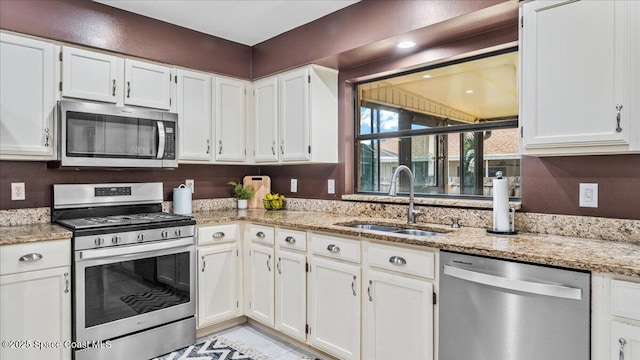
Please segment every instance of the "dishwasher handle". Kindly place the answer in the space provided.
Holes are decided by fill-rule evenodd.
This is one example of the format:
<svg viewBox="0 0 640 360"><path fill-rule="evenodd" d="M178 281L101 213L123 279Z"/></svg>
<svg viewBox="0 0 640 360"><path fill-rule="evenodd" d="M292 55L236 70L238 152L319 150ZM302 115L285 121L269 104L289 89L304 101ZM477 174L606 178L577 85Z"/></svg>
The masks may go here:
<svg viewBox="0 0 640 360"><path fill-rule="evenodd" d="M582 289L556 285L547 284L507 278L463 269L448 265L444 265L444 274L464 280L490 286L512 290L534 294L576 300L582 300Z"/></svg>

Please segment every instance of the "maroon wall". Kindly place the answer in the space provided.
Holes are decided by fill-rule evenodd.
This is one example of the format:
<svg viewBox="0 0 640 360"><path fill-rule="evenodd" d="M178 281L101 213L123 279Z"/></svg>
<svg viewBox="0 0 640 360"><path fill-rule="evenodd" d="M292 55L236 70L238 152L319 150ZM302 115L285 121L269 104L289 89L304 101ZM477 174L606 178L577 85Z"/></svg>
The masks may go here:
<svg viewBox="0 0 640 360"><path fill-rule="evenodd" d="M72 43L199 70L248 79L251 77L251 47L201 33L91 1L85 0L0 0L0 28L41 37Z"/></svg>
<svg viewBox="0 0 640 360"><path fill-rule="evenodd" d="M634 219L640 219L640 154L620 155L536 158L524 156L521 163L522 175L522 207L524 211L532 212ZM579 207L579 183L598 183L598 208L585 208Z"/></svg>

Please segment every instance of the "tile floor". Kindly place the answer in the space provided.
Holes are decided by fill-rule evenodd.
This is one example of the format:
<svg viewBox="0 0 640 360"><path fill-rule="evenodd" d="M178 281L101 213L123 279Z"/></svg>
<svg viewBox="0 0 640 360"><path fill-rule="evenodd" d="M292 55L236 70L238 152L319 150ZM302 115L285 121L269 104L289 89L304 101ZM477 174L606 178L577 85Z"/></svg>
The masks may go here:
<svg viewBox="0 0 640 360"><path fill-rule="evenodd" d="M217 336L239 343L256 350L274 360L282 360L317 359L314 356L290 343L281 340L271 336L248 324L243 324L208 336L209 338Z"/></svg>

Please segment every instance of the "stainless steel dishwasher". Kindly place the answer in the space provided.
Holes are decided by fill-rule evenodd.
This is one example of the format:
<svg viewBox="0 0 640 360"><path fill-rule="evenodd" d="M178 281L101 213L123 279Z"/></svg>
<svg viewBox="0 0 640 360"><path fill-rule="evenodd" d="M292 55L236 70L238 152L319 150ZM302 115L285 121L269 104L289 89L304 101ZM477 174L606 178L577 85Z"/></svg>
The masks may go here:
<svg viewBox="0 0 640 360"><path fill-rule="evenodd" d="M442 251L440 255L439 348L439 360L588 360L590 356L590 273Z"/></svg>

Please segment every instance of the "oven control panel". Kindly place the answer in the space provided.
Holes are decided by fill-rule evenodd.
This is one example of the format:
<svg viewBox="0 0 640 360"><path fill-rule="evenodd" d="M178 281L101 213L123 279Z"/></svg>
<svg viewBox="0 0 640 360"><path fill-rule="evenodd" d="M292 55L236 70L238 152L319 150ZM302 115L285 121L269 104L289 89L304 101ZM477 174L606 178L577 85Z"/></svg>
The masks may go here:
<svg viewBox="0 0 640 360"><path fill-rule="evenodd" d="M124 245L132 245L154 241L171 240L175 239L195 236L195 226L191 225L186 226L166 227L154 229L148 229L135 231L121 232L113 232L100 234L80 236L74 237L74 250L83 250L101 248Z"/></svg>
<svg viewBox="0 0 640 360"><path fill-rule="evenodd" d="M105 196L130 196L131 194L131 187L129 186L124 186L120 187L98 187L94 188L94 194L96 197Z"/></svg>

